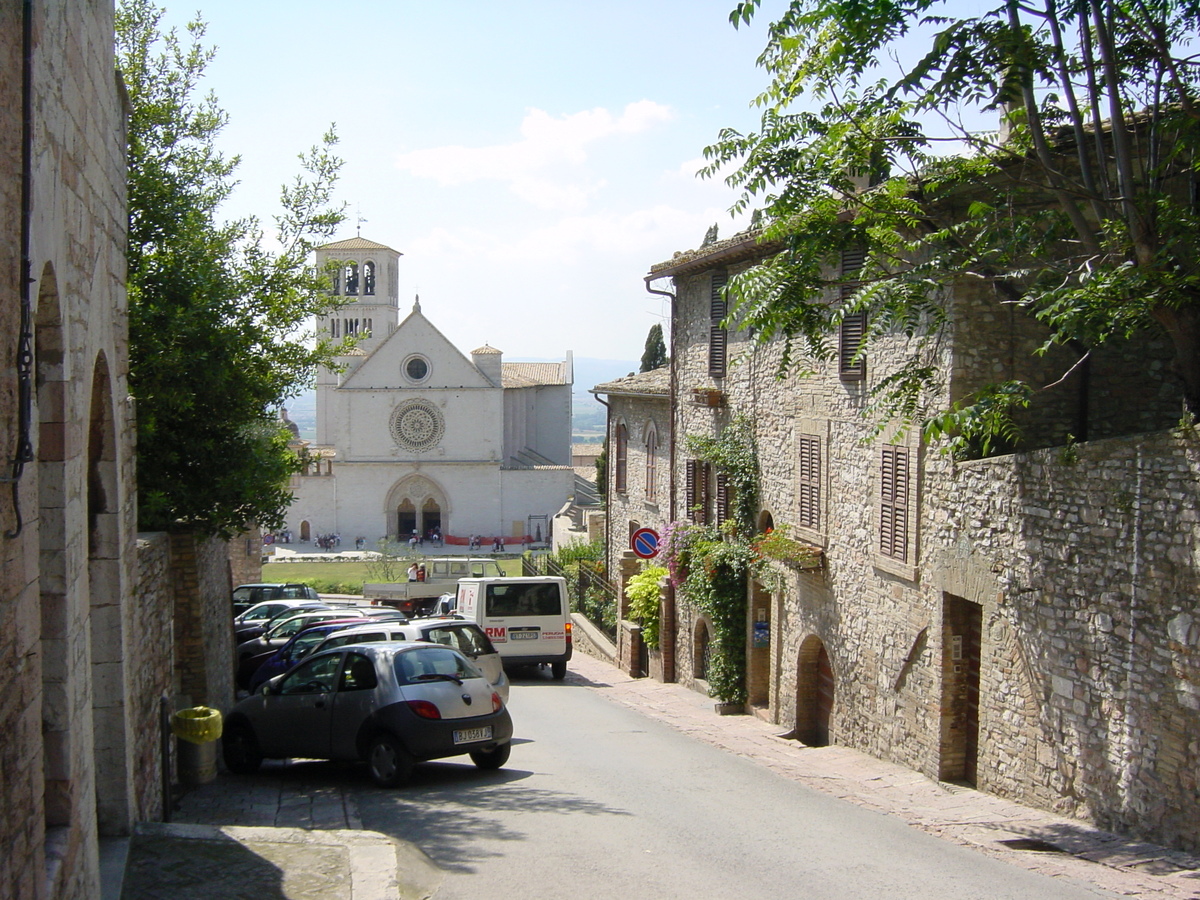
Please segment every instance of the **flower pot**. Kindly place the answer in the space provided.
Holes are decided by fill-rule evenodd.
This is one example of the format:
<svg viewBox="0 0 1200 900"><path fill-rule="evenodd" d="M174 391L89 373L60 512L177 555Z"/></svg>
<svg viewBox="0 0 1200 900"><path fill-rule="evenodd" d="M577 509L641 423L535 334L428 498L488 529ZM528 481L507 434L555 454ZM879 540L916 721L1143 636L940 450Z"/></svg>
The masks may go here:
<svg viewBox="0 0 1200 900"><path fill-rule="evenodd" d="M715 704L715 710L718 715L740 715L744 713L744 706L742 703L730 701L720 701Z"/></svg>

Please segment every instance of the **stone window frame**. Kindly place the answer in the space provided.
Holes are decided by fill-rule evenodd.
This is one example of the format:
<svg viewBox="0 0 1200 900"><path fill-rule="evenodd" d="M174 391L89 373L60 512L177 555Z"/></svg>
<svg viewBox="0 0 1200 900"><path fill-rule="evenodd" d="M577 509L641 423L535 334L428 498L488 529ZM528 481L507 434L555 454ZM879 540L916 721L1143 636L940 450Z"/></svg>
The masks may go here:
<svg viewBox="0 0 1200 900"><path fill-rule="evenodd" d="M918 531L921 490L922 448L918 437L894 435L884 437L873 453L873 498L872 555L875 568L911 581L916 581L919 549ZM897 465L904 465L903 485L896 485Z"/></svg>
<svg viewBox="0 0 1200 900"><path fill-rule="evenodd" d="M405 357L401 365L401 373L408 382L415 384L426 384L431 376L433 367L431 362L428 357L421 353L412 353ZM425 374L420 378L413 377L409 371L409 365L415 361L419 361L424 363L425 367Z"/></svg>

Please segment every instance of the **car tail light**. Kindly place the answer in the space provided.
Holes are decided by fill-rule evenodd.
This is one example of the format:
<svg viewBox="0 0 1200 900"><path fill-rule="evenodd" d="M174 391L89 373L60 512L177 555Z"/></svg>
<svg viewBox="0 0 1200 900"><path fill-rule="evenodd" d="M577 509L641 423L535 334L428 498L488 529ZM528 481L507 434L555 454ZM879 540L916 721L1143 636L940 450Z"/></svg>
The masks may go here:
<svg viewBox="0 0 1200 900"><path fill-rule="evenodd" d="M492 704L492 711L497 712L501 710L503 705L500 697L497 692L493 692L491 696Z"/></svg>
<svg viewBox="0 0 1200 900"><path fill-rule="evenodd" d="M565 624L565 628L566 642L571 644L572 640L572 622L568 621Z"/></svg>
<svg viewBox="0 0 1200 900"><path fill-rule="evenodd" d="M428 719L441 719L440 711L436 705L429 701L423 700L409 700L407 703L411 710L418 716Z"/></svg>

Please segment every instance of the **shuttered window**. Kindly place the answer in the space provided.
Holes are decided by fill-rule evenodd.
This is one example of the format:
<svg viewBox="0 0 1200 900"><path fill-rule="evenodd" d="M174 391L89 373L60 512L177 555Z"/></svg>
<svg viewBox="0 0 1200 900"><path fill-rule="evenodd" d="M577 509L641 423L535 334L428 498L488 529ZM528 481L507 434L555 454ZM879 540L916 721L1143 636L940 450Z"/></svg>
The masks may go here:
<svg viewBox="0 0 1200 900"><path fill-rule="evenodd" d="M710 324L708 366L710 376L716 378L724 378L727 370L727 331L722 325L727 313L727 302L723 293L729 277L724 269L718 269L711 275L710 296Z"/></svg>
<svg viewBox="0 0 1200 900"><path fill-rule="evenodd" d="M821 526L821 444L819 436L805 436L798 438L797 457L797 525L818 530Z"/></svg>
<svg viewBox="0 0 1200 900"><path fill-rule="evenodd" d="M722 525L729 516L729 489L727 475L723 472L717 471L715 477L714 516L715 524Z"/></svg>
<svg viewBox="0 0 1200 900"><path fill-rule="evenodd" d="M880 554L902 562L908 562L908 545L909 497L911 492L910 461L909 451L905 448L890 446L882 449L881 454L879 548Z"/></svg>
<svg viewBox="0 0 1200 900"><path fill-rule="evenodd" d="M647 501L654 503L657 485L657 460L658 442L656 429L649 427L646 442L645 492Z"/></svg>
<svg viewBox="0 0 1200 900"><path fill-rule="evenodd" d="M614 471L614 491L623 492L627 490L628 433L627 428L622 422L616 426L614 437L615 448Z"/></svg>
<svg viewBox="0 0 1200 900"><path fill-rule="evenodd" d="M693 460L686 461L685 501L688 519L696 524L720 524L728 516L728 490L724 473L714 473L710 465L700 460Z"/></svg>
<svg viewBox="0 0 1200 900"><path fill-rule="evenodd" d="M866 376L865 358L855 359L861 348L865 334L867 322L865 313L855 313L844 318L839 329L839 374L843 380L863 380ZM842 281L840 288L840 297L843 302L856 292L861 283L853 278L863 267L865 260L865 250L859 247L842 249L840 267Z"/></svg>

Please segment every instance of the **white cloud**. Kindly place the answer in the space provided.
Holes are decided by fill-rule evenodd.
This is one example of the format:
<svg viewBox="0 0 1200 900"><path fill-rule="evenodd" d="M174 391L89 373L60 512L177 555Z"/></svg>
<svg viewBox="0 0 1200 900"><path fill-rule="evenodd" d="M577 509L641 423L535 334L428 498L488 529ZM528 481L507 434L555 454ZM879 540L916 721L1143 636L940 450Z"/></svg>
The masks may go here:
<svg viewBox="0 0 1200 900"><path fill-rule="evenodd" d="M586 208L588 199L605 186L605 182L579 170L588 162L588 146L611 136L638 134L672 118L675 113L668 107L646 99L627 105L619 116L600 108L557 117L537 108L528 110L520 126L521 139L513 143L481 147L449 146L422 149L399 155L396 159L397 168L419 178L431 179L444 186L456 186L475 181L492 180L504 183L521 199L541 209L578 212Z"/></svg>

